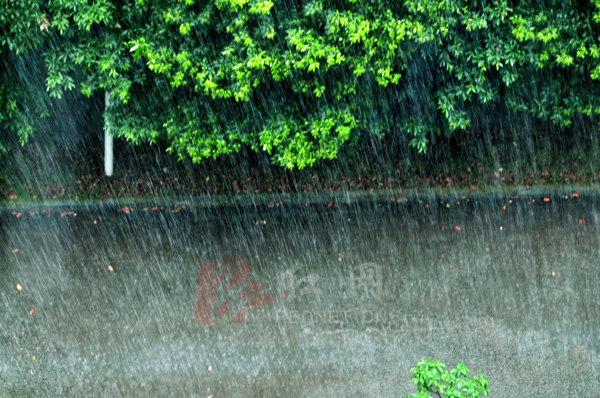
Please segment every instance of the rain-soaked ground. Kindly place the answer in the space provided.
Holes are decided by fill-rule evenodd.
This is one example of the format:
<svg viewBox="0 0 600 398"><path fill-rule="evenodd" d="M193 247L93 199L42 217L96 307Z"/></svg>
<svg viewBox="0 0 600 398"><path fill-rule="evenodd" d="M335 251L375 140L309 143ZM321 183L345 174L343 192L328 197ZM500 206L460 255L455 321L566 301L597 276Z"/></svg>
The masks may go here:
<svg viewBox="0 0 600 398"><path fill-rule="evenodd" d="M0 211L0 396L155 397L401 397L414 392L409 369L422 357L440 360L453 367L460 361L489 378L492 397L600 397L599 353L600 237L600 197L567 195L544 202L543 197L513 199L496 197L408 200L344 203L271 203L216 207L155 204L5 208ZM214 267L227 265L230 259L241 287L265 285L264 292L252 291L236 316L242 323L201 323L196 321L232 319L235 311L216 310L215 298L228 292L207 282ZM243 263L250 266L249 278L243 274ZM257 309L242 310L252 300Z"/></svg>

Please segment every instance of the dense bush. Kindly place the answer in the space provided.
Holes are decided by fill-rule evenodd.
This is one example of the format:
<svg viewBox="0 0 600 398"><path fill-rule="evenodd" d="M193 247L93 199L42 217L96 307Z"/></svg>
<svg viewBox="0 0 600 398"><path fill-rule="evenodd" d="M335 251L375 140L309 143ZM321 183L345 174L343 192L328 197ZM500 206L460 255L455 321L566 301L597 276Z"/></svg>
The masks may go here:
<svg viewBox="0 0 600 398"><path fill-rule="evenodd" d="M0 10L0 132L4 135L17 134L23 143L32 134L37 118L47 114L51 102L43 96L33 97L17 66L42 53L47 69L46 85L50 97L61 97L65 90L77 90L88 96L105 89L113 99L105 114L113 134L137 143L166 139L173 153L196 161L237 151L243 146L268 153L277 165L304 168L320 160L336 158L341 146L360 143L362 137L404 134L418 151L424 152L435 135L456 133L474 128L481 114L522 115L568 128L576 119L595 124L600 113L598 82L600 75L600 1L494 1L406 0L402 3L377 0L209 0L116 1L102 0L7 0Z"/></svg>

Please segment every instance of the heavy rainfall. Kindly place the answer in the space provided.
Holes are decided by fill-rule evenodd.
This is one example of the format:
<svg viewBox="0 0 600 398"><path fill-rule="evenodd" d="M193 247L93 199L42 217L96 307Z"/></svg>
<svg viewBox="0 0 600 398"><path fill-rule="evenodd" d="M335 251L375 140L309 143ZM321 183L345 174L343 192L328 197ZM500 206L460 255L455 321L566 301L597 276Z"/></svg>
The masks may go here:
<svg viewBox="0 0 600 398"><path fill-rule="evenodd" d="M0 8L0 397L600 397L600 5L599 1L526 1L240 0L2 0Z"/></svg>

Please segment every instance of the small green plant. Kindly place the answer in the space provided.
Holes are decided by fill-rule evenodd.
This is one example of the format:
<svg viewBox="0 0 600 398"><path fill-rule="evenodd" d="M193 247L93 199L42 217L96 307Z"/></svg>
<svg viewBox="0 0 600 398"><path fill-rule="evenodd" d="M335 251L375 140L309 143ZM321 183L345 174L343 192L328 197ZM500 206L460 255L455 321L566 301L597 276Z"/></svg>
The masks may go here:
<svg viewBox="0 0 600 398"><path fill-rule="evenodd" d="M432 397L447 398L476 398L489 395L488 379L481 375L477 377L469 378L469 369L464 365L459 363L455 369L448 371L443 363L422 358L418 364L410 370L414 376L413 381L417 386L418 392L406 398L428 398Z"/></svg>

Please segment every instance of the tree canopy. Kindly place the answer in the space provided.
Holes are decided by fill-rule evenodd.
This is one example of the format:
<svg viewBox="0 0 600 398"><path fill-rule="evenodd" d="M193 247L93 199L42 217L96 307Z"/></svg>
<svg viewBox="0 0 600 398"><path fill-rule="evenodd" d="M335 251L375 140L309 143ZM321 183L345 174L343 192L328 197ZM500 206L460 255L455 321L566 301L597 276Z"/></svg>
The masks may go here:
<svg viewBox="0 0 600 398"><path fill-rule="evenodd" d="M36 119L46 114L52 102L47 98L32 97L25 82L14 71L35 56L43 56L47 71L46 82L48 96L60 98L66 90L77 90L87 96L106 90L113 97L106 115L112 134L136 143L166 140L171 151L181 158L189 157L196 162L248 148L267 152L276 164L289 168L305 168L321 160L335 158L340 148L366 135L409 134L411 147L424 152L432 136L468 130L475 115L493 105L498 109L523 113L567 127L582 116L594 122L600 114L600 0L511 1L409 0L394 2L379 0L122 0L4 0L0 9L0 132L18 135L23 144L34 131Z"/></svg>

